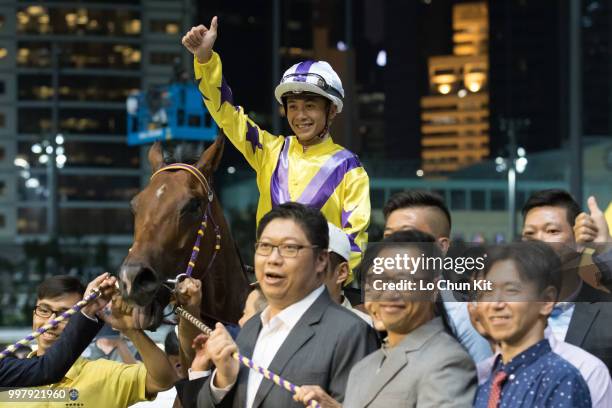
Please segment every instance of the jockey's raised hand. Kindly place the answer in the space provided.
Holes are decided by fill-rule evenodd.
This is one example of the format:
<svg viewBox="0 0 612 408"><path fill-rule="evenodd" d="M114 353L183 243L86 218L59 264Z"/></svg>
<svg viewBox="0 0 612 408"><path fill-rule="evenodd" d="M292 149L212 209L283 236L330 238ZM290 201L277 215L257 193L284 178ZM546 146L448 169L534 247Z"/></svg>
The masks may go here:
<svg viewBox="0 0 612 408"><path fill-rule="evenodd" d="M212 50L217 37L217 29L218 25L216 16L212 18L209 29L203 25L199 25L190 29L182 38L182 43L188 51L192 53L197 59L199 63L204 63L208 62L212 55Z"/></svg>

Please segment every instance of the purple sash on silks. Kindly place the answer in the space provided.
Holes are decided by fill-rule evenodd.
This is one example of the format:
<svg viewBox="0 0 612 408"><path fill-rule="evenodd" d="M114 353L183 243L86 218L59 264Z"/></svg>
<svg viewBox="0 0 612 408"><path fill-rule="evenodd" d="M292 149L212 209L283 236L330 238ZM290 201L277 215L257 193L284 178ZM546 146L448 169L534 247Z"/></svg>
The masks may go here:
<svg viewBox="0 0 612 408"><path fill-rule="evenodd" d="M361 167L361 163L355 155L344 148L330 157L322 166L308 184L298 199L295 201L311 207L321 209L329 199L343 179L346 173L355 168ZM271 197L272 207L275 207L283 203L291 200L289 193L288 182L288 169L289 165L288 156L290 141L294 137L286 137L285 141L274 172L271 179Z"/></svg>

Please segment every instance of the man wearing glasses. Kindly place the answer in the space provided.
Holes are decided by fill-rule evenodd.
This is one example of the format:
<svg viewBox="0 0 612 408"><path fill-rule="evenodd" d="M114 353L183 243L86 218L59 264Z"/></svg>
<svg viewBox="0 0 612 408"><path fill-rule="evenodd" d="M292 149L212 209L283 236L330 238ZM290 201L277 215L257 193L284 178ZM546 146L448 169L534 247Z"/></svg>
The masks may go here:
<svg viewBox="0 0 612 408"><path fill-rule="evenodd" d="M285 203L275 208L263 217L258 227L255 260L255 274L268 303L266 308L246 322L235 342L219 322L206 345L216 369L201 389L198 398L198 407L300 407L289 392L267 380L256 372L239 365L231 356L236 350L252 358L256 363L297 384L316 384L338 401L343 401L346 384L350 370L358 361L377 348L376 336L370 326L354 314L334 302L323 284L327 268L329 240L327 222L319 211L296 203Z"/></svg>
<svg viewBox="0 0 612 408"><path fill-rule="evenodd" d="M169 389L178 378L172 365L163 351L141 330L135 329L131 307L122 301L120 297L116 296L112 300L111 312L107 314L105 309L103 317L106 323L123 332L138 349L144 364L125 364L103 359L93 360L78 358L62 378L44 389L65 390L77 390L69 396L81 408L98 407L127 407L139 401L155 399L157 392ZM52 316L57 316L70 308L82 298L85 289L78 279L65 275L49 277L38 286L37 300L33 315L33 330L40 329ZM27 357L43 357L59 339L63 332L66 324L62 323L37 338L38 350ZM50 401L46 399L27 401L28 408L43 407L66 407L66 401ZM0 397L0 408L12 408L16 404L4 392Z"/></svg>
<svg viewBox="0 0 612 408"><path fill-rule="evenodd" d="M17 359L10 356L0 360L0 387L29 387L50 384L61 380L72 365L86 348L103 325L103 321L98 321L95 316L105 305L114 291L115 277L110 277L108 273L104 273L96 278L88 285L85 296L90 293L93 288L100 287L102 294L97 300L87 305L78 313L72 316L64 331L64 335L52 346L46 345L48 352L38 358L24 359ZM53 316L57 316L66 310L54 312L49 308L42 305L37 305L34 314L48 320ZM40 341L45 343L46 339Z"/></svg>

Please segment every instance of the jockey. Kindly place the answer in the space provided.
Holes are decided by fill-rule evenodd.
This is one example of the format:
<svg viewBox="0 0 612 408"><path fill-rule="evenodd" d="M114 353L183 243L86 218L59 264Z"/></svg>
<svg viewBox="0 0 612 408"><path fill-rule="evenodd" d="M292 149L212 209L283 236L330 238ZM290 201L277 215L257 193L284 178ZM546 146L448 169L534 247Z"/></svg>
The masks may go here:
<svg viewBox="0 0 612 408"><path fill-rule="evenodd" d="M334 143L329 133L329 129L335 116L342 111L344 92L341 81L330 65L323 61L305 61L294 65L286 71L275 90L275 97L283 107L294 136L275 136L259 128L245 113L244 108L234 105L231 90L222 74L222 64L219 55L212 49L217 36L217 17L213 17L209 30L203 24L193 28L182 38L182 43L194 56L194 68L196 80L205 103L212 117L257 173L257 183L260 194L257 212L257 222L274 207L285 202L294 201L320 209L328 221L342 229L347 235L351 244L350 266L352 270L359 263L367 238L366 230L369 224L370 214L369 183L368 175L355 154ZM346 282L352 280L352 273Z"/></svg>

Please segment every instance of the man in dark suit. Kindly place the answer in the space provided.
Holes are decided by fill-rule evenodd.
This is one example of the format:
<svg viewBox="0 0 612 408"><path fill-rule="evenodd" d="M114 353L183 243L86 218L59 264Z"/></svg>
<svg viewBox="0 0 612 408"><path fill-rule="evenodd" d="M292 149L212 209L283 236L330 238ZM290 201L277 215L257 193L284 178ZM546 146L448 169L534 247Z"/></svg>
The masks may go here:
<svg viewBox="0 0 612 408"><path fill-rule="evenodd" d="M255 260L255 272L262 291L268 301L268 308L245 323L235 343L222 324L218 325L206 344L216 369L201 389L198 398L198 407L300 407L289 392L238 363L231 355L238 350L244 355L251 357L255 362L297 385L306 384L318 385L338 401L343 401L349 372L358 361L377 348L376 335L367 323L349 311L333 302L323 284L328 258L328 229L326 220L319 211L296 203L285 203L275 208L263 217L258 227Z"/></svg>
<svg viewBox="0 0 612 408"><path fill-rule="evenodd" d="M8 357L0 360L0 387L30 387L51 384L59 381L66 373L77 359L90 343L104 324L102 320L95 317L97 312L104 308L114 290L115 278L109 277L109 273L104 273L92 281L86 289L86 297L94 287L100 286L103 292L102 296L84 307L81 312L72 316L58 341L42 356L20 360L13 357Z"/></svg>
<svg viewBox="0 0 612 408"><path fill-rule="evenodd" d="M567 191L560 190L542 190L532 194L523 207L522 212L524 219L522 235L524 240L538 240L550 243L562 259L563 264L561 289L558 302L549 319L549 324L556 338L580 347L602 360L612 372L612 330L612 295L590 285L586 280L590 280L588 276L584 279L586 269L577 245L576 235L581 236L584 229L576 221L583 225L580 206Z"/></svg>

